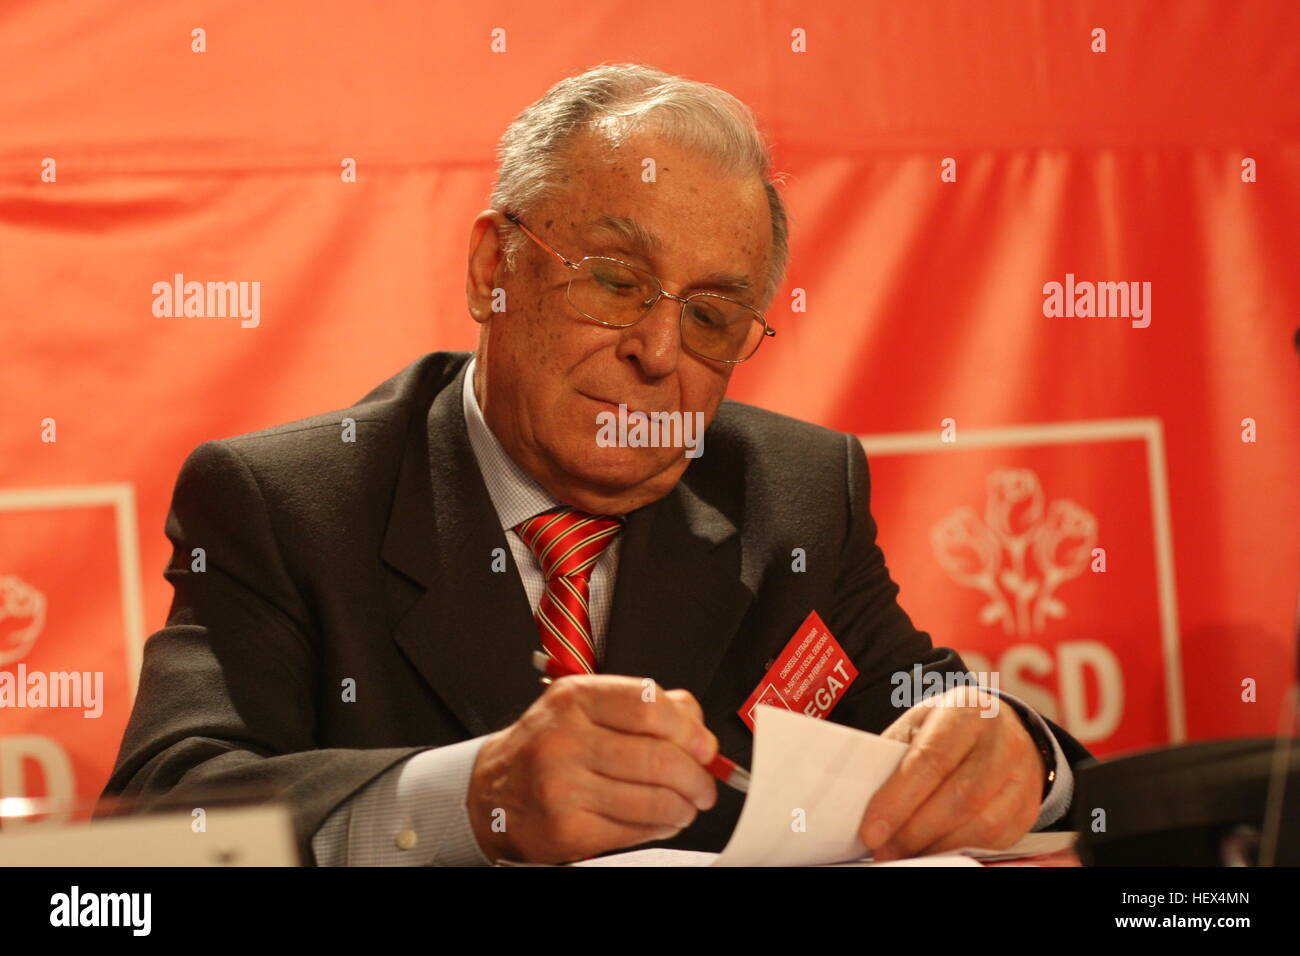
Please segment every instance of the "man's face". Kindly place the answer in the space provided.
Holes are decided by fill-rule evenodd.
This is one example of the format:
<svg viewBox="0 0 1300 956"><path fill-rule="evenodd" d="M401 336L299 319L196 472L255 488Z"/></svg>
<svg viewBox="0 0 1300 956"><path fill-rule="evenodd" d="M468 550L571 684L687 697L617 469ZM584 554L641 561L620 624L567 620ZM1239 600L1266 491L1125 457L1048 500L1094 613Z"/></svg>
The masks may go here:
<svg viewBox="0 0 1300 956"><path fill-rule="evenodd" d="M704 359L683 348L680 338L681 304L664 298L634 327L604 327L580 315L565 298L571 271L529 239L512 274L504 269L492 225L506 220L485 212L477 219L471 243L469 290L471 309L486 327L480 341L477 395L488 424L512 458L559 500L590 512L620 514L661 498L673 488L689 463L682 447L603 447L597 440L602 413L616 414L621 403L630 411L701 414L706 428L716 414L734 366ZM570 149L566 180L555 196L531 211L523 223L567 259L609 255L658 275L666 291L679 295L708 291L730 296L762 310L771 241L770 213L761 179L724 174L712 161L670 144L655 134L642 131L615 150L599 137L583 137ZM607 224L609 217L630 221L659 241L648 247ZM505 312L490 313L491 289L498 286L506 292ZM655 182L643 182L643 159L654 159Z"/></svg>

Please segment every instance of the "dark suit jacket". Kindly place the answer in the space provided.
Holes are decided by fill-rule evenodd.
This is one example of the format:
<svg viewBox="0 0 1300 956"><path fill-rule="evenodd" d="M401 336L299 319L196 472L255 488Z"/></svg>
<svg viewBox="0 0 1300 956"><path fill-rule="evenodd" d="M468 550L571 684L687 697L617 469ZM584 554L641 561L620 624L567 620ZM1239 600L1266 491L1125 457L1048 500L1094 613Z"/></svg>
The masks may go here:
<svg viewBox="0 0 1300 956"><path fill-rule="evenodd" d="M349 409L198 447L182 467L165 529L175 549L165 574L175 590L168 623L146 643L139 692L106 793L139 796L146 806L195 805L231 788L289 797L304 858L311 861L310 838L336 806L388 768L417 752L501 729L519 716L542 690L530 659L539 638L517 570L492 572L493 549L510 550L468 443L460 392L469 353L433 353L410 365ZM954 651L934 647L898 606L868 509L868 471L859 441L842 434L727 399L707 432L703 452L669 495L628 515L609 626L604 672L654 677L665 688L687 688L699 701L724 753L748 767L753 737L736 712L808 613L816 609L862 674L829 716L840 723L878 733L900 715L890 704L890 675L920 662L928 670L964 669ZM721 785L717 805L665 846L719 851L735 825L743 797ZM1088 752L1054 726L1072 764ZM355 419L355 442L341 440L344 418ZM195 548L205 549L206 571L191 571ZM806 571L791 570L795 547L806 552ZM343 701L342 682L355 680L356 702Z"/></svg>

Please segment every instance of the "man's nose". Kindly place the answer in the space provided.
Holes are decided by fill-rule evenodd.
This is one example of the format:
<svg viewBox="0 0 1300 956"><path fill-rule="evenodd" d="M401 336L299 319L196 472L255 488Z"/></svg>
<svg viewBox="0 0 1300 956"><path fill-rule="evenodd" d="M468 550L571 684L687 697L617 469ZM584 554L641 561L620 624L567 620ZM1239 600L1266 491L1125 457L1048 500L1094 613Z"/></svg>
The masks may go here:
<svg viewBox="0 0 1300 956"><path fill-rule="evenodd" d="M619 349L619 355L637 363L647 377L658 378L670 374L675 370L681 351L680 332L681 304L662 295L647 315L636 324L625 330Z"/></svg>

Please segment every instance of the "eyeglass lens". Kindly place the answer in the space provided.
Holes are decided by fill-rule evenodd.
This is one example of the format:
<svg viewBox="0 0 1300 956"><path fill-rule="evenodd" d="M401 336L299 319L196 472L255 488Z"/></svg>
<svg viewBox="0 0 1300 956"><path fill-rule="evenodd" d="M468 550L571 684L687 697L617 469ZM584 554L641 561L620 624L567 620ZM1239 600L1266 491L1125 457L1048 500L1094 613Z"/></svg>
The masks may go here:
<svg viewBox="0 0 1300 956"><path fill-rule="evenodd" d="M625 326L637 323L654 304L660 292L660 285L652 274L609 259L588 256L571 277L568 294L570 303L587 317L612 325ZM763 336L763 325L755 312L738 303L711 294L698 294L688 298L682 323L683 344L704 357L725 361L737 361L749 357L757 348Z"/></svg>

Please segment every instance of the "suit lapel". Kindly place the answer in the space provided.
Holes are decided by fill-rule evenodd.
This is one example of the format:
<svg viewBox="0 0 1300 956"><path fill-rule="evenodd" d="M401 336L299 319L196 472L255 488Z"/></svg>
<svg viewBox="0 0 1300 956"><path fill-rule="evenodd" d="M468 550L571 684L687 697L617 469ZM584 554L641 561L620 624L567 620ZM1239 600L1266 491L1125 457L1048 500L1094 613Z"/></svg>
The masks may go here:
<svg viewBox="0 0 1300 956"><path fill-rule="evenodd" d="M492 732L515 720L540 692L530 653L539 645L536 626L509 547L473 455L461 404L466 365L433 399L426 421L418 424L409 438L382 552L385 561L412 582L390 582L396 642L426 682L473 736ZM506 571L493 572L493 551L499 547L505 556Z"/></svg>
<svg viewBox="0 0 1300 956"><path fill-rule="evenodd" d="M708 686L755 594L741 579L741 549L736 527L725 515L692 491L685 482L681 482L664 498L629 515L622 548L608 635L605 672L652 677L666 689L685 688L700 698Z"/></svg>

